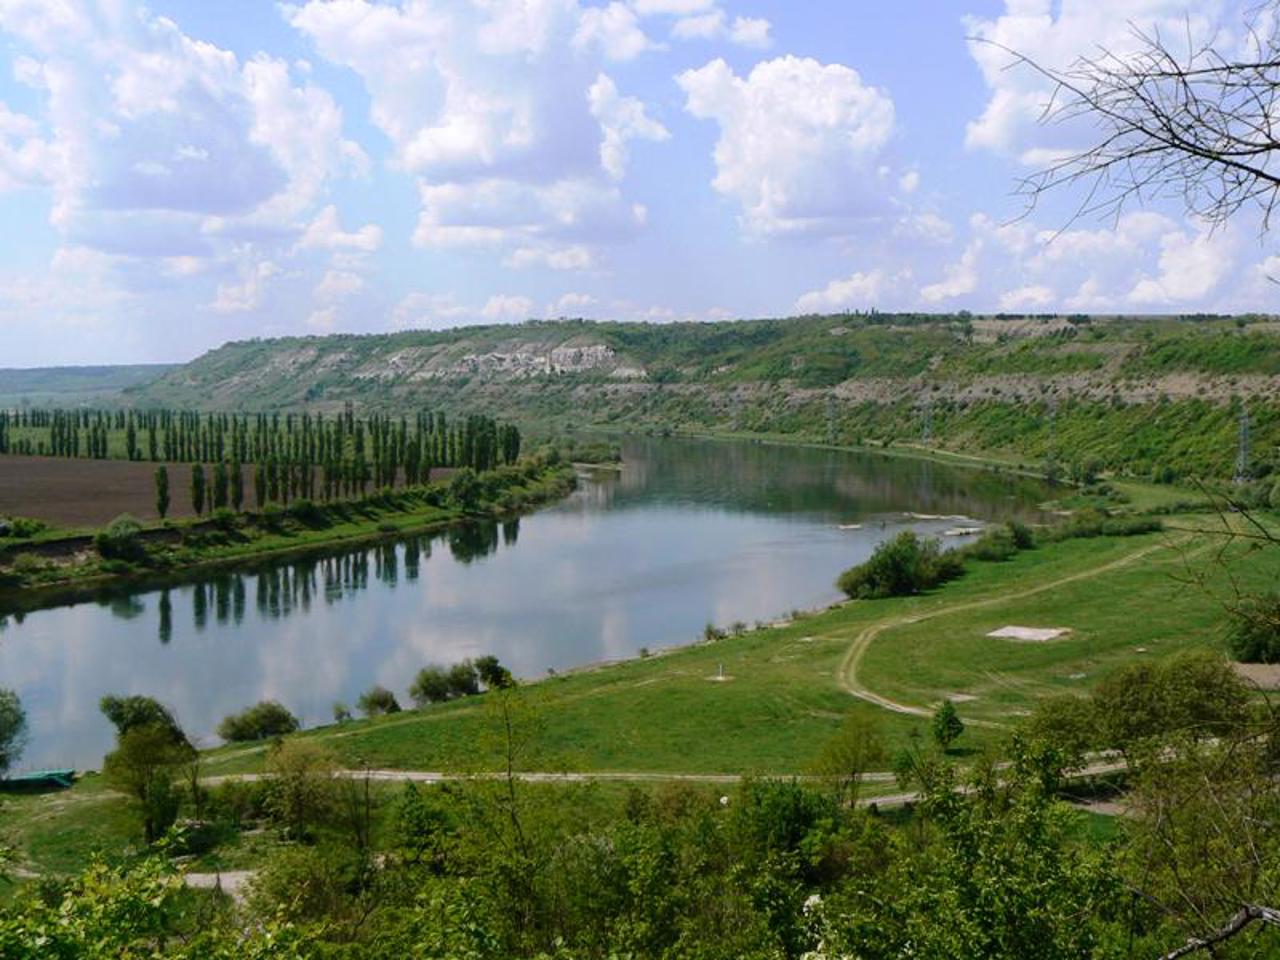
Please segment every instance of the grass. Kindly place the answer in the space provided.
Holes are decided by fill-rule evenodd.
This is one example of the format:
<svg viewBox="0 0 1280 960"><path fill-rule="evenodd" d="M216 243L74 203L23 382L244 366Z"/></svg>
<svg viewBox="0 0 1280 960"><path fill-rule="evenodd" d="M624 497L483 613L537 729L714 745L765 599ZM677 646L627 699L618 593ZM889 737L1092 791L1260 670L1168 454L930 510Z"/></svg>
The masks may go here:
<svg viewBox="0 0 1280 960"><path fill-rule="evenodd" d="M79 870L96 855L118 857L140 842L139 830L133 813L120 795L110 790L100 777L90 775L80 779L71 790L48 793L0 794L0 829L15 846L20 870L39 874L67 874Z"/></svg>
<svg viewBox="0 0 1280 960"><path fill-rule="evenodd" d="M802 774L848 713L863 713L879 722L892 749L905 745L913 733L927 734L928 713L943 696L962 694L979 698L959 704L962 716L991 726L971 725L961 745L973 749L996 740L1043 693L1085 688L1106 668L1137 656L1158 656L1187 645L1220 643L1220 596L1227 575L1208 563L1216 540L1202 533L1077 540L1045 545L1002 563L972 563L966 577L924 596L847 604L780 626L529 684L515 696L522 728L536 733L537 750L520 757L520 769L676 773ZM300 734L333 750L345 764L423 770L495 770L502 765L492 698L483 696L389 717L321 728ZM847 655L861 634L883 627L857 663L856 682L925 716L893 712L856 698L845 689ZM1072 627L1071 638L1047 644L1020 644L985 638L986 631L1008 624ZM207 758L211 774L260 770L262 747L232 747L214 751ZM1234 563L1235 574L1256 585L1280 575L1280 550ZM1183 570L1183 549L1211 573L1206 589L1190 589L1173 578ZM1006 601L1005 596L1048 585L1034 594Z"/></svg>

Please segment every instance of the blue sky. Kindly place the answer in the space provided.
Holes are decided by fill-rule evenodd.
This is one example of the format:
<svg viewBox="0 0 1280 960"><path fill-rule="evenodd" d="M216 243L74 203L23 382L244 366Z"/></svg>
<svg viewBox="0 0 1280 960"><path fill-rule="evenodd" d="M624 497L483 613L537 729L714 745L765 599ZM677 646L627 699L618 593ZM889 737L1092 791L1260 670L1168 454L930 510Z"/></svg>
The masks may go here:
<svg viewBox="0 0 1280 960"><path fill-rule="evenodd" d="M1280 257L1247 218L1215 232L1160 202L1107 221L1069 222L1072 196L1055 197L1025 217L1014 184L1050 155L1086 141L1087 130L1038 124L1046 88L981 36L1058 67L1102 44L1123 51L1132 25L1217 35L1222 46L1239 42L1242 4L1215 0L1002 0L783 2L760 0L222 0L0 0L0 366L188 359L231 338L344 331L373 332L557 316L665 321L866 309L1140 312L1275 310Z"/></svg>

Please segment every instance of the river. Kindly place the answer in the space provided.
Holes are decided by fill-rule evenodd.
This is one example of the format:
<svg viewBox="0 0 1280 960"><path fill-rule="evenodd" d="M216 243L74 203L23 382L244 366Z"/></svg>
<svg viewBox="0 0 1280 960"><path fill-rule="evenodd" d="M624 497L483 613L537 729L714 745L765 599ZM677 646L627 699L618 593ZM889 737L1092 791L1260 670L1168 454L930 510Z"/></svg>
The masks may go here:
<svg viewBox="0 0 1280 960"><path fill-rule="evenodd" d="M29 714L30 740L18 769L54 767L96 768L112 743L112 729L96 706L104 693L153 695L169 706L197 743L213 744L219 719L261 699L278 699L309 725L331 721L335 700L352 705L362 691L379 682L402 698L419 667L493 653L522 679L696 640L706 624L756 623L836 601L836 574L869 556L877 543L907 527L938 536L966 523L955 517L989 521L1033 513L1046 490L1033 480L911 459L754 443L635 438L625 441L623 469L590 471L570 499L515 521L484 523L303 562L271 563L172 589L145 591L0 619L0 686L17 690Z"/></svg>

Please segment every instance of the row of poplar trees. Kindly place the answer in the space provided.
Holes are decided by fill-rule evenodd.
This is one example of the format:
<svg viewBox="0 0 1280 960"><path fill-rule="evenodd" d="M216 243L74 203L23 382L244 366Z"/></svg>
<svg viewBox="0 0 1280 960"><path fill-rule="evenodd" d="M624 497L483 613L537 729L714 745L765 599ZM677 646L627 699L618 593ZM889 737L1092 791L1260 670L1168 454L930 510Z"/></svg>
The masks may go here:
<svg viewBox="0 0 1280 960"><path fill-rule="evenodd" d="M180 411L0 410L0 453L31 454L102 459L121 454L127 459L198 464L215 463L256 463L265 470L275 461L277 474L298 472L307 477L319 468L330 474L322 487L350 491L360 484L392 487L400 476L410 486L424 480L431 467L464 467L482 471L518 459L521 440L518 428L477 414L450 422L442 412L421 411L413 418L378 415L357 418L349 406L342 414L205 414ZM280 489L305 487L307 496L315 496L315 480L276 479Z"/></svg>

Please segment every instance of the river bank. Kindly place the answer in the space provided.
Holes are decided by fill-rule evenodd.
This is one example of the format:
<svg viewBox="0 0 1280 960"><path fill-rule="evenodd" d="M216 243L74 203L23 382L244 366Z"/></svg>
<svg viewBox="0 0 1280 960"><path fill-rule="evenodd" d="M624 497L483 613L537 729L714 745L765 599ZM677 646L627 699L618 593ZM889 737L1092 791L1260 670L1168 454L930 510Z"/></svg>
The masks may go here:
<svg viewBox="0 0 1280 960"><path fill-rule="evenodd" d="M46 536L5 546L0 554L0 617L85 601L104 600L139 590L178 586L219 572L250 571L258 565L310 558L436 531L478 519L510 517L568 495L575 488L576 472L571 465L536 462L479 476L476 489L463 501L445 483L381 493L360 500L318 504L300 500L292 505L235 515L226 513L214 519L155 525L137 530L135 548L129 558L103 556L93 536L78 532L62 538Z"/></svg>

